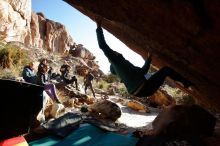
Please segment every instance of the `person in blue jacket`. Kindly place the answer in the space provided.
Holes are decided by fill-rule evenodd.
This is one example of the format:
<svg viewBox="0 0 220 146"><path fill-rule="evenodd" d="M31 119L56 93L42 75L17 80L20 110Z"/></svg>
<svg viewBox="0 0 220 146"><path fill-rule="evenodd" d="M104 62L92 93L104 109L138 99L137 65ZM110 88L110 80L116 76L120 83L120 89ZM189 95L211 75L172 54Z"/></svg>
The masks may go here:
<svg viewBox="0 0 220 146"><path fill-rule="evenodd" d="M32 83L36 83L36 75L34 71L34 66L33 62L30 62L29 64L24 67L22 72L22 76L25 82Z"/></svg>

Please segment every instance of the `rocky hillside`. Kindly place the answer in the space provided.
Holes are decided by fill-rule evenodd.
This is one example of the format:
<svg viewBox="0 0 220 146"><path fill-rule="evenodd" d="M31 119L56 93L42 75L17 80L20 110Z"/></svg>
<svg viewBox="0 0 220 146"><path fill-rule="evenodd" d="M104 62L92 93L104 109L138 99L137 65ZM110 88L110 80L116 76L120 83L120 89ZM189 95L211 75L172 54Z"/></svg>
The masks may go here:
<svg viewBox="0 0 220 146"><path fill-rule="evenodd" d="M23 43L29 46L33 46L46 49L50 51L62 53L68 50L74 42L72 38L69 34L64 25L45 18L45 17L42 13L38 13L32 12L31 7L31 0L18 0L14 1L8 0L2 0L0 4L0 39L8 42L15 41Z"/></svg>
<svg viewBox="0 0 220 146"><path fill-rule="evenodd" d="M0 2L0 41L4 41L8 43L12 43L18 45L22 48L34 50L38 50L38 52L41 52L40 48L45 50L45 51L68 54L69 51L74 57L81 57L81 64L76 66L81 73L85 69L93 69L95 74L99 74L101 72L93 54L86 49L82 44L76 44L73 39L68 32L64 25L60 24L59 22L55 22L46 18L43 13L36 13L31 11L31 0L20 0L12 1L8 0L4 0Z"/></svg>

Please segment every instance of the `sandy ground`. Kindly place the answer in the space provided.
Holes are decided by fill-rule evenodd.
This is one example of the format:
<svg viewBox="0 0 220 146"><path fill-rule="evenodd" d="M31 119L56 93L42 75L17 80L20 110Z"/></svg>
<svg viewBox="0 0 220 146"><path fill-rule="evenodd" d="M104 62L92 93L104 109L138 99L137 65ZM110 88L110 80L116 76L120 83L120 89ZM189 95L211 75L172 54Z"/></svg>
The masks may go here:
<svg viewBox="0 0 220 146"><path fill-rule="evenodd" d="M155 118L158 114L159 110L155 108L149 108L151 112L149 113L145 113L136 111L126 106L125 106L118 102L115 102L118 98L117 96L110 96L109 99L110 100L116 103L121 109L122 113L121 117L118 120L118 122L123 124L129 127L137 129L151 129L151 123Z"/></svg>
<svg viewBox="0 0 220 146"><path fill-rule="evenodd" d="M139 129L151 129L151 123L155 118L158 114L159 110L160 109L154 108L149 107L149 108L151 112L149 113L145 113L136 111L126 106L122 105L122 103L121 102L117 102L120 97L116 96L108 96L108 100L112 101L118 105L121 109L122 113L121 117L118 120L118 122L132 128ZM96 94L96 98L99 99L101 98L99 94ZM91 92L89 89L87 94L91 95L92 97ZM82 91L82 87L80 90Z"/></svg>

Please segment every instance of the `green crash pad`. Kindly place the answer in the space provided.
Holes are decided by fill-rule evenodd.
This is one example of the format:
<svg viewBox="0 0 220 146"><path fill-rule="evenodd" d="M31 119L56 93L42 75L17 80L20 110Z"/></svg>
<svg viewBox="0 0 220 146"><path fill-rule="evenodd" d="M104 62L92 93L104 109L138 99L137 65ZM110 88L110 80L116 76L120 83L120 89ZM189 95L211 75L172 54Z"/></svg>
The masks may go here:
<svg viewBox="0 0 220 146"><path fill-rule="evenodd" d="M106 131L92 125L87 125L82 127L81 127L73 132L63 139L59 139L56 137L51 136L40 139L29 143L30 146L135 146L138 140L137 138L124 135L122 135Z"/></svg>

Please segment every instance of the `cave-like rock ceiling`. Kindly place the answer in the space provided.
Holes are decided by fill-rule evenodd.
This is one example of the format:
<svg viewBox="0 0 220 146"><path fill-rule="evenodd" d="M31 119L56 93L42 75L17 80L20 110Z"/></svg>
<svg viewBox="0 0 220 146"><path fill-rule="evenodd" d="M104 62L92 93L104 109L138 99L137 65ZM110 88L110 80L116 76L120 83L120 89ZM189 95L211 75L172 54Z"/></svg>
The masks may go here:
<svg viewBox="0 0 220 146"><path fill-rule="evenodd" d="M220 65L220 59L219 55L220 45L220 4L219 0L139 0L64 0L72 6L93 20L97 16L101 16L103 19L102 27L104 28L114 35L123 42L131 49L140 54L145 59L149 50L153 53L153 64L159 68L166 66L170 66L194 83L194 88L192 93L195 98L206 106L220 111Z"/></svg>

